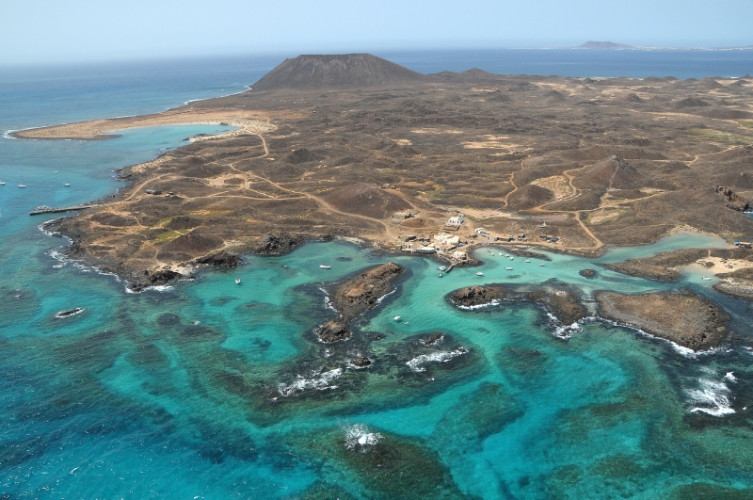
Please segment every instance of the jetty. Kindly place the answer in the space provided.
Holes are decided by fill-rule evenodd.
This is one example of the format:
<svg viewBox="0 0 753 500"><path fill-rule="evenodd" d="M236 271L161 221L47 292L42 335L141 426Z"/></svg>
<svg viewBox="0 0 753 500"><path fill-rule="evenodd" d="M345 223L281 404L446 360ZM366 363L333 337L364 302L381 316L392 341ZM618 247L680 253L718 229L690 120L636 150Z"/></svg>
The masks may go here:
<svg viewBox="0 0 753 500"><path fill-rule="evenodd" d="M98 204L82 204L78 205L64 207L57 207L39 206L29 212L29 215L35 215L46 214L59 213L71 211L76 211L83 210L89 208L93 208L99 206Z"/></svg>

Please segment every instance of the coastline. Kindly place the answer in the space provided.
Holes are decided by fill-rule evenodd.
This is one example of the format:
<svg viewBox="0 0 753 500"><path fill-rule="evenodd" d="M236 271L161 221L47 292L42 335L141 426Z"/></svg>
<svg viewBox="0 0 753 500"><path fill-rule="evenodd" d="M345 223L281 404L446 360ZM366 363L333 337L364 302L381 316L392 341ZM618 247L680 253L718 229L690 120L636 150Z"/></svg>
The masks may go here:
<svg viewBox="0 0 753 500"><path fill-rule="evenodd" d="M6 132L10 137L15 138L46 140L100 140L118 137L112 133L121 130L159 126L182 125L224 125L233 126L239 129L210 137L216 138L249 133L258 130L270 130L269 117L256 112L230 111L209 111L195 110L190 108L188 109L177 108L152 114L84 121L30 128Z"/></svg>
<svg viewBox="0 0 753 500"><path fill-rule="evenodd" d="M128 185L107 205L55 223L63 234L73 235L74 249L82 258L105 263L117 273L162 280L166 271L179 274L188 266L221 251L261 253L290 251L269 241L290 236L299 241L355 236L389 252L429 254L445 264L477 265L472 252L488 244L505 244L516 252L550 251L592 258L603 256L610 248L650 243L682 230L709 233L710 217L699 212L700 228L681 219L671 203L653 210L652 217L663 224L624 223L624 214L639 204L676 196L668 181L657 183L604 146L556 145L554 159L549 157L550 146L545 138L536 162L574 162L520 183L529 154L535 157L536 143L500 133L491 135L461 116L457 126L441 128L416 126L369 130L380 122L364 119L350 108L363 92L379 97L385 90L379 89L344 91L330 102L309 101L321 91L244 91L152 114L72 123L11 132L15 138L94 140L111 138L116 131L142 127L196 124L229 125L237 128L219 135L191 137L191 144L147 162L120 170ZM510 92L472 87L483 83L452 75L442 79L396 86L410 104L428 88L440 85L467 98L480 96L485 107L493 97L507 107L515 93L548 91L548 100L536 113L547 112L551 106L568 106L566 95L593 92L589 85L606 86L595 95L618 92L617 111L636 102L629 89L614 89L611 81L588 82L573 78L490 75L498 86L505 84ZM466 174L447 172L448 180L435 181L432 163L451 143L454 164L481 160L505 165L510 175L491 198L487 193L489 180L479 176L478 186L467 187ZM641 155L665 163L667 151L649 149L650 141L638 137L621 147L626 157ZM749 220L725 211L720 238L751 225ZM446 222L453 213L467 212L466 223L448 229ZM651 83L658 93L677 85L687 86L689 82L660 81ZM433 199L455 184L458 193L439 203ZM649 277L662 279L676 270L662 267ZM644 94L646 82L621 79L619 85L639 85ZM398 108L397 122L412 117ZM446 120L456 119L456 111L448 106ZM680 119L662 109L664 119ZM136 226L123 222L130 217L140 221ZM348 167L359 164L360 176ZM733 87L729 81L712 88ZM640 266L629 273L646 274ZM394 106L377 113L394 113ZM412 121L423 119L423 110ZM376 162L373 173L367 163ZM482 201L475 207L470 198Z"/></svg>

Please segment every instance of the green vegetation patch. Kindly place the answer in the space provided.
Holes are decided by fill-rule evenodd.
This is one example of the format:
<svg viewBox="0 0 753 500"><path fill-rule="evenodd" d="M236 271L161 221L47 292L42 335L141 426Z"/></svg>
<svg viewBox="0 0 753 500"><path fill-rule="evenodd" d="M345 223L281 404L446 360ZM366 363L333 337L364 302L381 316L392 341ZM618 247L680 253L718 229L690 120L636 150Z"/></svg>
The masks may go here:
<svg viewBox="0 0 753 500"><path fill-rule="evenodd" d="M156 244L161 244L177 239L178 237L188 233L190 230L169 230L158 234L153 237L152 242Z"/></svg>
<svg viewBox="0 0 753 500"><path fill-rule="evenodd" d="M691 128L690 133L692 137L701 140L708 140L733 144L742 144L750 142L751 138L744 135L720 130L704 128Z"/></svg>

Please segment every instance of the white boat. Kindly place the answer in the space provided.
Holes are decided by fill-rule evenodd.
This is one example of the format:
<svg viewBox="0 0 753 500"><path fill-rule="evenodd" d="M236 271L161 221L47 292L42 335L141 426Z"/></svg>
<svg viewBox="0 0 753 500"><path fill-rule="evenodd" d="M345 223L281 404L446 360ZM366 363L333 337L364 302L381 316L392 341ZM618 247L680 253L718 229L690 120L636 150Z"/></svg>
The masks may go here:
<svg viewBox="0 0 753 500"><path fill-rule="evenodd" d="M529 260L531 259L527 259L523 262L528 263L532 262Z"/></svg>
<svg viewBox="0 0 753 500"><path fill-rule="evenodd" d="M397 322L401 321L402 317L399 315L396 316L392 319Z"/></svg>
<svg viewBox="0 0 753 500"><path fill-rule="evenodd" d="M505 267L505 270L513 270L513 268L508 266L509 267Z"/></svg>
<svg viewBox="0 0 753 500"><path fill-rule="evenodd" d="M474 274L477 276L484 276L484 273L480 271L479 271Z"/></svg>
<svg viewBox="0 0 753 500"><path fill-rule="evenodd" d="M705 280L711 280L711 278L709 277L703 277L700 279Z"/></svg>
<svg viewBox="0 0 753 500"><path fill-rule="evenodd" d="M442 278L443 276L442 272L441 274L440 272L438 275L439 278Z"/></svg>
<svg viewBox="0 0 753 500"><path fill-rule="evenodd" d="M20 188L25 188L28 187L24 184L18 184L17 187Z"/></svg>
<svg viewBox="0 0 753 500"><path fill-rule="evenodd" d="M322 269L331 269L331 266L329 265L325 265L323 264L319 266Z"/></svg>
<svg viewBox="0 0 753 500"><path fill-rule="evenodd" d="M441 271L445 271L446 270L446 266L442 265L439 265L437 269Z"/></svg>
<svg viewBox="0 0 753 500"><path fill-rule="evenodd" d="M0 180L0 185L4 185L6 184L5 181Z"/></svg>
<svg viewBox="0 0 753 500"><path fill-rule="evenodd" d="M510 256L509 259L509 260L513 261L511 260L514 260L514 256Z"/></svg>
<svg viewBox="0 0 753 500"><path fill-rule="evenodd" d="M70 183L66 182L65 184L64 182L64 187L70 187Z"/></svg>
<svg viewBox="0 0 753 500"><path fill-rule="evenodd" d="M235 278L235 282L238 286L241 282L241 279L239 278Z"/></svg>

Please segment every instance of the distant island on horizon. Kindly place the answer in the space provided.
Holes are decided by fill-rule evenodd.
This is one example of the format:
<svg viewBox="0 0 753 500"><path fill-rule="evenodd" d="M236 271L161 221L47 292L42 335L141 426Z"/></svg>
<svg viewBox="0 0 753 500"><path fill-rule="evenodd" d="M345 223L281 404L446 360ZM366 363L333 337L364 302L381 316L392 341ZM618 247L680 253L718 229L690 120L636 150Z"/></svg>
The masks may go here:
<svg viewBox="0 0 753 500"><path fill-rule="evenodd" d="M580 45L573 47L569 47L569 49L578 50L584 49L587 50L645 50L666 51L689 50L708 50L713 51L717 50L721 51L734 50L753 50L753 45L745 46L717 47L691 46L649 46L633 45L608 41L587 41Z"/></svg>

